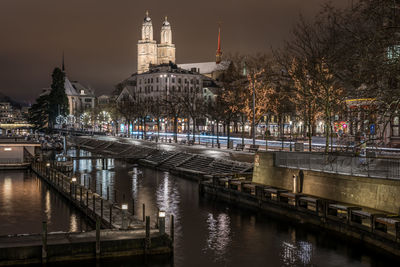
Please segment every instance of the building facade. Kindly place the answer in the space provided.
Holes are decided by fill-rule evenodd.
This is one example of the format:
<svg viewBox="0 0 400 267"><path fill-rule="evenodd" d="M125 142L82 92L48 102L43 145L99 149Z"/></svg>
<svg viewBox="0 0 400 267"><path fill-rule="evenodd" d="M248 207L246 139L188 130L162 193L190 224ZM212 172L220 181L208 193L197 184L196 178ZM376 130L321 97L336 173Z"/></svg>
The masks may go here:
<svg viewBox="0 0 400 267"><path fill-rule="evenodd" d="M138 59L138 73L142 73L148 71L150 65L164 64L171 62L175 63L175 46L172 42L172 31L171 26L166 17L161 29L161 42L159 45L153 38L153 30L152 21L150 17L148 12L146 12L146 15L142 24L141 36L141 40L139 40L137 45Z"/></svg>

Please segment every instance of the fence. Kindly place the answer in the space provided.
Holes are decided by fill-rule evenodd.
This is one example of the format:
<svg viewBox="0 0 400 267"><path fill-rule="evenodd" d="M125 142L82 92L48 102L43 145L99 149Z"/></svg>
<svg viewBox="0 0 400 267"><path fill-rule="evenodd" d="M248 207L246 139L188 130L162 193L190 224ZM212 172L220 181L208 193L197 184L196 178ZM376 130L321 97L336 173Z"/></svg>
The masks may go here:
<svg viewBox="0 0 400 267"><path fill-rule="evenodd" d="M376 178L395 179L400 179L400 159L368 157L359 157L347 155L334 154L294 152L275 152L274 165L277 167L281 167L315 171L348 175L361 176Z"/></svg>

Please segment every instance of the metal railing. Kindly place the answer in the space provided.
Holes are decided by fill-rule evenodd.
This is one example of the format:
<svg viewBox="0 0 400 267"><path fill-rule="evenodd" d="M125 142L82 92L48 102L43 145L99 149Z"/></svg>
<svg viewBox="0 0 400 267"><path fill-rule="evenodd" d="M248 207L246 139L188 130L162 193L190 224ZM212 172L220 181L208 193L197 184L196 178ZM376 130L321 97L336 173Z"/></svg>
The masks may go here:
<svg viewBox="0 0 400 267"><path fill-rule="evenodd" d="M400 159L368 157L360 157L347 155L335 154L296 152L274 152L274 166L294 169L309 170L328 173L334 173L346 175L360 176L376 178L395 179L400 179Z"/></svg>
<svg viewBox="0 0 400 267"><path fill-rule="evenodd" d="M0 164L19 164L24 163L23 159L21 158L0 158Z"/></svg>

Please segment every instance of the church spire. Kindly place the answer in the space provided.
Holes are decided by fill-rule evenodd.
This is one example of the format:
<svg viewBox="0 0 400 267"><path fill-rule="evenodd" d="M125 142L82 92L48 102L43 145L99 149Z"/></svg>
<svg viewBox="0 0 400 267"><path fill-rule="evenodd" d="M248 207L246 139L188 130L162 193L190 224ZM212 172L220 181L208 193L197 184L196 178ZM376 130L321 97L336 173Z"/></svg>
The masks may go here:
<svg viewBox="0 0 400 267"><path fill-rule="evenodd" d="M216 63L219 64L221 62L222 58L221 43L221 29L219 25L218 40L218 48L216 54Z"/></svg>

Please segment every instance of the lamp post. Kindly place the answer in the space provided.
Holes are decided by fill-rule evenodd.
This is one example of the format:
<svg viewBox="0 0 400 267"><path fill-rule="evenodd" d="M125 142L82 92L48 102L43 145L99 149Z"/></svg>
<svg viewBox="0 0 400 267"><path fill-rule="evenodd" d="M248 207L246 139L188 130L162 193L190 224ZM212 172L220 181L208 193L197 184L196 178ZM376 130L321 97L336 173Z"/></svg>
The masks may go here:
<svg viewBox="0 0 400 267"><path fill-rule="evenodd" d="M76 201L76 185L77 179L76 177L72 177L71 179L72 185L72 190L74 191L73 195L74 193L74 197Z"/></svg>
<svg viewBox="0 0 400 267"><path fill-rule="evenodd" d="M165 215L166 215L165 211L159 211L158 215L159 221L159 231L160 235L164 235L165 233Z"/></svg>
<svg viewBox="0 0 400 267"><path fill-rule="evenodd" d="M126 230L127 229L128 229L127 212L128 208L128 204L123 204L121 205L122 215L122 226L121 224L122 229Z"/></svg>

